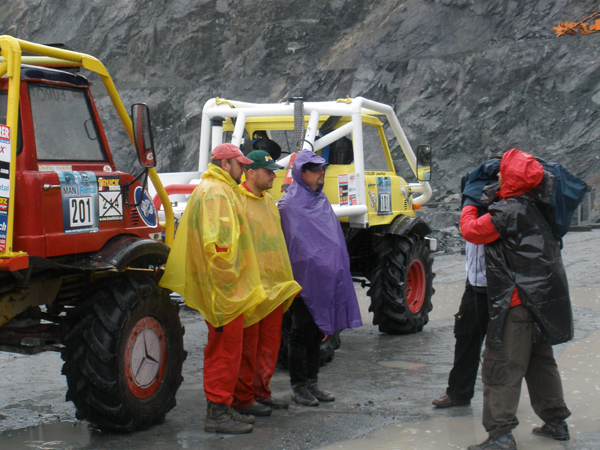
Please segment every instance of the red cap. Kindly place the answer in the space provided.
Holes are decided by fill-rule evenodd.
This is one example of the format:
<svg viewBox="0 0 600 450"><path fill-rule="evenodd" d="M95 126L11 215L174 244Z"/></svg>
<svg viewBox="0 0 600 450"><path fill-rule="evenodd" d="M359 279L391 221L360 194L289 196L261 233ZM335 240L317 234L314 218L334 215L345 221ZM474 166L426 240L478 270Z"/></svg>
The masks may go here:
<svg viewBox="0 0 600 450"><path fill-rule="evenodd" d="M224 143L216 146L212 151L211 155L213 160L221 160L233 158L237 160L244 165L248 165L255 162L244 156L240 149L234 145L229 143Z"/></svg>

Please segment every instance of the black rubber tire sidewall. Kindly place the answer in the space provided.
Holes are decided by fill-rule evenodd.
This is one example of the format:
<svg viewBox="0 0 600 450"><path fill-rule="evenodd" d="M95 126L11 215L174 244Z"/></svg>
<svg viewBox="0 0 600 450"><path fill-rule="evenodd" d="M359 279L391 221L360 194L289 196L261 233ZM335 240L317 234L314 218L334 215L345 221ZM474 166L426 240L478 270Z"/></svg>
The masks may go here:
<svg viewBox="0 0 600 450"><path fill-rule="evenodd" d="M182 380L181 372L185 353L183 349L183 330L180 323L177 306L171 302L168 292L157 287L153 280L126 276L118 276L94 285L87 300L75 308L71 315L72 325L64 340L65 347L63 373L67 378L68 389L67 400L72 400L77 408L77 418L88 421L102 430L126 432L147 429L152 425L163 421L167 412L175 405L175 396ZM162 381L156 391L146 399L137 398L130 391L125 380L123 357L128 337L136 323L145 316L151 316L161 324L166 339L167 359Z"/></svg>
<svg viewBox="0 0 600 450"><path fill-rule="evenodd" d="M138 306L132 311L130 316L119 340L118 358L119 388L126 408L132 416L137 416L143 418L136 429L144 429L144 421L149 425L163 421L167 412L174 406L175 393L181 382L182 359L180 355L183 351L183 344L177 307L166 297L161 296L154 292L152 296L142 300ZM130 333L137 322L147 316L156 319L161 325L167 341L167 360L161 383L157 390L149 397L145 399L138 398L133 395L127 385L125 378L124 360L125 350Z"/></svg>
<svg viewBox="0 0 600 450"><path fill-rule="evenodd" d="M378 325L381 332L392 334L409 334L419 332L428 322L428 314L432 308L431 298L434 292L433 286L432 257L422 237L412 234L407 236L386 235L379 237L375 248L377 255L375 265L369 276L371 287L367 294L371 297L371 305L369 310L374 313L373 324ZM408 306L406 293L408 272L411 264L417 259L421 262L425 271L425 294L423 302L418 311L412 312Z"/></svg>

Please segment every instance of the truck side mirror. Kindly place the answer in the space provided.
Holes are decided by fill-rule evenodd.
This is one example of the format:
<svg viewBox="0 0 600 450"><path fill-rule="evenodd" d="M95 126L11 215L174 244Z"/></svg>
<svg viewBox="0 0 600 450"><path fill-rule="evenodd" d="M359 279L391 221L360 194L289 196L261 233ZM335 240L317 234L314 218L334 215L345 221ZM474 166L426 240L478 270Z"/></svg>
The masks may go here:
<svg viewBox="0 0 600 450"><path fill-rule="evenodd" d="M134 140L135 145L138 155L138 159L141 165L145 168L152 168L156 166L155 152L151 127L149 108L146 104L140 103L132 104L132 117Z"/></svg>
<svg viewBox="0 0 600 450"><path fill-rule="evenodd" d="M417 148L417 180L427 182L431 180L431 146L427 145L418 145Z"/></svg>

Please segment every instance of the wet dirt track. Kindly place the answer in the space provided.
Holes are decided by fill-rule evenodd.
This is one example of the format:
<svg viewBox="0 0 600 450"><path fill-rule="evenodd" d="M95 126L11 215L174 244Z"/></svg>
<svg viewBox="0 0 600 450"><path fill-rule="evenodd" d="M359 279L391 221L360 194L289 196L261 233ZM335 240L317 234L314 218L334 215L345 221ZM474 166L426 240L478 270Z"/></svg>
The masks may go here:
<svg viewBox="0 0 600 450"><path fill-rule="evenodd" d="M86 422L77 422L72 404L64 401L66 382L60 371L62 364L59 354L51 353L29 356L0 353L0 449L228 449L387 449L461 449L485 439L486 435L481 424L482 392L480 380L471 406L439 410L432 408L431 400L444 392L453 356L453 314L457 311L464 284L464 256L456 253L435 256L434 270L437 274L434 284L436 291L430 322L420 334L405 336L382 335L370 322L366 291L357 286L360 295L365 326L342 333L342 344L333 362L322 368L320 379L322 385L336 394L337 401L316 408L300 407L293 403L288 411L274 411L270 418L258 418L251 435L231 436L203 433L203 420L206 407L201 378L206 328L196 312L184 309L181 316L186 329L185 341L188 357L184 365L185 380L178 394L178 406L168 414L165 422L146 431L125 435L103 433L91 429ZM558 365L562 375L566 401L573 413L568 422L572 439L565 443L532 436L531 428L541 423L530 407L525 384L518 413L521 424L514 433L520 449L600 449L600 424L597 413L600 402L600 271L600 229L589 232L570 233L566 236L563 256L569 277L575 320L576 335L572 342L555 347ZM291 401L288 376L282 371L277 371L271 384L275 397Z"/></svg>

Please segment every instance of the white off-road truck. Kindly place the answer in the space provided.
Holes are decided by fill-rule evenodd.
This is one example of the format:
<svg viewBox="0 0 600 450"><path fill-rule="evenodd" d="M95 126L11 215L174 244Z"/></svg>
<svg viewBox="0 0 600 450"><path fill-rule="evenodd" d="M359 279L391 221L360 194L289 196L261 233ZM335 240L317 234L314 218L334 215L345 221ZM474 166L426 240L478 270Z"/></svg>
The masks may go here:
<svg viewBox="0 0 600 450"><path fill-rule="evenodd" d="M221 143L228 142L241 147L245 154L254 149L266 149L286 170L280 171L270 192L278 200L291 181L291 169L297 150L311 150L328 160L324 191L341 223L347 241L353 277L369 287L374 324L383 332L397 334L419 332L428 321L428 314L432 307L431 298L434 292L431 251L436 242L428 237L432 230L415 212L430 198L431 148L423 144L414 153L392 108L378 102L359 97L323 102L305 102L299 98L280 103L257 104L217 98L209 99L203 109L199 154L198 171L159 174L169 195L176 217L183 212L188 197L208 165L212 148ZM386 132L392 132L412 172L409 176L415 180L410 183L396 173ZM157 197L155 205L161 206Z"/></svg>

